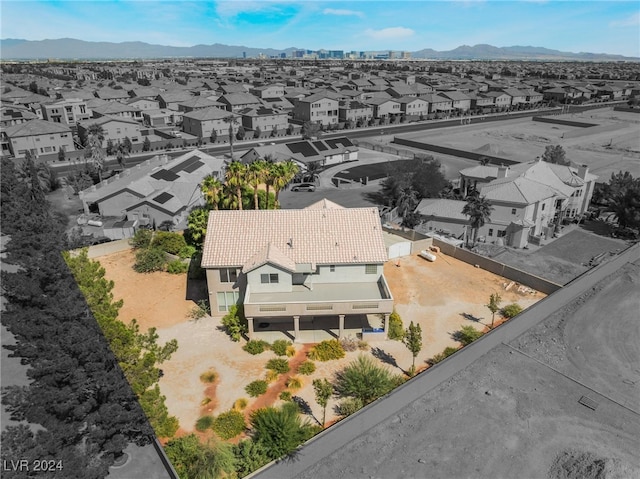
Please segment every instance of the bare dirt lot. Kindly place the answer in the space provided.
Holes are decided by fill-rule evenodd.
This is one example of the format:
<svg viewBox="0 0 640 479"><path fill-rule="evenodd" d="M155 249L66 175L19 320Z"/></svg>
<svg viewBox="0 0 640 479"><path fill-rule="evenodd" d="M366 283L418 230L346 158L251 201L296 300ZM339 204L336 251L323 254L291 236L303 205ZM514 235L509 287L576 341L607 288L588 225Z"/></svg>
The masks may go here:
<svg viewBox="0 0 640 479"><path fill-rule="evenodd" d="M583 128L539 122L526 118L491 123L452 127L439 130L419 132L400 135L407 138L494 156L503 157L522 162L531 161L542 155L547 145L561 145L567 153L567 158L578 164L588 164L592 173L605 180L614 172L629 171L636 177L640 172L640 119L637 114L613 111L610 107L576 114L571 113L552 117L558 119L590 123L605 127L610 126L613 131L602 131L598 128Z"/></svg>
<svg viewBox="0 0 640 479"><path fill-rule="evenodd" d="M196 420L203 414L218 414L231 408L238 398L249 398L243 388L251 381L265 377L265 364L275 354L269 351L253 357L241 349L244 342L234 344L219 327L219 321L208 317L195 321L188 319L188 313L196 304L186 298L186 276L163 273L140 274L133 271L134 255L131 250L97 258L106 270L106 278L114 281L114 299L124 299L120 317L125 323L136 317L142 330L155 326L161 342L178 339L179 349L162 367L164 375L159 383L170 413L178 417L183 432L192 431ZM421 324L423 332L423 349L415 361L418 369L427 367L426 360L447 347L460 345L450 336L463 325L470 324L482 331L491 321L491 315L485 306L491 293L502 292L503 305L515 301L525 308L544 297L541 293L523 295L513 290L505 293L503 286L507 280L449 257L441 255L434 264L415 256L400 259L399 267L395 261L385 264L385 274L395 299L396 307L406 326L412 321ZM313 379L323 377L330 378L362 352L353 351L340 361L316 362L316 372L311 376L299 376L303 383L302 389L290 391L308 404L309 419L316 422L321 416L321 409L315 402L311 383ZM384 364L399 375L411 366L412 355L400 341L382 341L369 344L384 353ZM211 368L218 376L215 389L199 380L200 375ZM267 396L276 402L280 392L284 390L284 380L271 383ZM333 408L337 401L333 398L327 410L327 423L335 419ZM248 410L264 403L264 397L249 401ZM211 401L203 407L202 402L208 396ZM478 321L466 319L463 314L475 317ZM296 345L297 351L301 351L303 345Z"/></svg>
<svg viewBox="0 0 640 479"><path fill-rule="evenodd" d="M640 342L638 283L640 279L640 264L636 262L609 276L510 344L501 344L464 370L312 467L296 477L307 479L320 477L345 478L411 478L434 477L469 478L625 479L640 477L640 353L637 346Z"/></svg>

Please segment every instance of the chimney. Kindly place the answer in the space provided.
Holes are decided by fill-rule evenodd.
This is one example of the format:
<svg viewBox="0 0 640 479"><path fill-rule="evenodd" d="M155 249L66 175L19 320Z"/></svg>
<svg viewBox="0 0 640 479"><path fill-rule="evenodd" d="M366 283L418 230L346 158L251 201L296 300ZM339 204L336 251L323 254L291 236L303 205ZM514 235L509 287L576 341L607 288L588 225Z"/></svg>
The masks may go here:
<svg viewBox="0 0 640 479"><path fill-rule="evenodd" d="M504 178L508 176L508 173L509 167L502 164L498 167L497 176L497 178Z"/></svg>
<svg viewBox="0 0 640 479"><path fill-rule="evenodd" d="M578 176L584 180L585 179L589 169L588 166L588 165L583 164L578 167Z"/></svg>

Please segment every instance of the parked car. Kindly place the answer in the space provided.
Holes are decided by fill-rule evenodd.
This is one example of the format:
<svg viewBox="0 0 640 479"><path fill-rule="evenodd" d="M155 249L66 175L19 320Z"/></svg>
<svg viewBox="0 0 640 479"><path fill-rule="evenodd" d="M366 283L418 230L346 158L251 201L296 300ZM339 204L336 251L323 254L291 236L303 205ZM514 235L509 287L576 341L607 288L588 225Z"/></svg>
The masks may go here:
<svg viewBox="0 0 640 479"><path fill-rule="evenodd" d="M315 191L316 188L314 184L308 183L302 183L292 186L291 191L297 192L295 191L306 191L311 192Z"/></svg>

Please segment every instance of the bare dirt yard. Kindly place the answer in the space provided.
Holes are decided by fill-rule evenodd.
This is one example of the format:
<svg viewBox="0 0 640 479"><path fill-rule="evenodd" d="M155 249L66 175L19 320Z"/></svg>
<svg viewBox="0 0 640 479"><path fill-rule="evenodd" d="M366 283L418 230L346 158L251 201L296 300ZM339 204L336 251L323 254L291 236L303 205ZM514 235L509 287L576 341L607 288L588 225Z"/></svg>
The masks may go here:
<svg viewBox="0 0 640 479"><path fill-rule="evenodd" d="M97 258L106 270L106 278L114 281L114 298L125 301L120 313L121 320L127 322L136 317L142 330L155 326L161 343L176 338L180 347L173 357L161 366L164 374L160 383L169 411L179 419L182 433L192 431L198 418L204 414L216 415L232 408L238 398L248 399L247 411L270 404L278 404L280 391L289 390L303 406L312 422L319 422L323 412L315 402L311 381L316 378L330 378L363 351L348 352L345 358L339 361L315 362L317 370L310 376L297 375L295 367L305 358L305 345L295 345L297 353L291 362L294 369L271 384L266 394L253 400L245 393L244 387L254 380L265 378L265 363L276 355L270 350L254 357L241 349L244 342L233 343L219 327L219 321L208 317L197 320L189 319L188 315L195 303L187 298L186 276L163 273L139 274L132 269L135 259L131 250ZM463 325L470 324L482 331L491 321L490 311L484 306L492 292L501 292L504 305L515 301L525 308L544 297L541 293L523 295L513 290L504 293L505 279L448 257L441 255L434 264L415 256L402 258L398 267L395 261L385 264L385 273L406 328L410 321L421 324L423 332L423 349L415 361L418 369L427 368L426 360L447 347L460 345L450 336ZM410 368L412 360L411 354L401 342L388 340L370 344L383 364L399 375ZM287 378L294 375L302 381L302 387L296 390L286 389L285 382ZM212 368L218 377L213 385L202 382L199 376ZM338 400L332 399L327 410L327 423L336 419L333 409ZM364 354L372 354L371 348Z"/></svg>
<svg viewBox="0 0 640 479"><path fill-rule="evenodd" d="M448 477L457 478L616 479L640 478L640 341L638 285L640 281L640 263L627 265L601 281L535 327L510 343L499 345L470 366L424 395L419 399L299 475L299 479L330 477L335 479Z"/></svg>
<svg viewBox="0 0 640 479"><path fill-rule="evenodd" d="M610 107L579 113L570 113L552 117L560 119L595 124L596 127L584 128L533 121L530 117L496 122L474 124L399 135L407 138L494 156L503 157L522 162L529 162L542 155L547 145L561 145L567 153L567 158L578 164L587 164L593 174L600 176L602 182L607 180L612 172L629 171L636 177L640 174L640 119L637 114L614 111Z"/></svg>

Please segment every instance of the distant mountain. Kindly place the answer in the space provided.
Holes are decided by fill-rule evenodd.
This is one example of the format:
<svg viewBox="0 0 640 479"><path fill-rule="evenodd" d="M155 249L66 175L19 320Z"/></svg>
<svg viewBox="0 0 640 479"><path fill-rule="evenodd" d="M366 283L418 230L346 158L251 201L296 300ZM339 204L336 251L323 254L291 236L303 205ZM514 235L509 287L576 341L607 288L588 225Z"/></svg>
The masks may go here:
<svg viewBox="0 0 640 479"><path fill-rule="evenodd" d="M541 47L523 46L497 47L485 44L479 44L474 46L463 45L449 51L442 51L438 52L431 49L425 49L413 53L411 57L416 58L451 60L526 60L549 61L565 61L569 60L578 61L638 61L640 58L600 53L579 53L565 52Z"/></svg>
<svg viewBox="0 0 640 479"><path fill-rule="evenodd" d="M90 42L68 38L51 40L31 41L20 39L0 39L0 58L4 60L62 59L71 60L143 59L160 58L229 58L256 57L261 54L268 56L277 56L283 53L290 57L295 48L289 48L284 50L226 45L217 43L212 45L197 45L190 47L178 47L150 44L143 42L125 42L121 43L99 42ZM528 60L565 61L569 60L580 61L640 61L636 58L600 53L578 53L564 52L540 47L524 46L498 47L485 44L472 46L463 45L449 51L438 51L431 49L423 49L412 53L412 58L423 59L458 60Z"/></svg>
<svg viewBox="0 0 640 479"><path fill-rule="evenodd" d="M0 39L0 58L5 60L62 59L96 60L119 59L131 59L207 57L218 58L240 58L244 56L255 57L262 53L267 56L278 55L282 53L290 54L294 49L279 50L268 48L261 49L242 46L232 46L220 44L206 45L198 45L190 47L178 47L150 44L142 42L124 42L120 43L102 42L90 42L68 38L51 40L33 41L10 39Z"/></svg>

